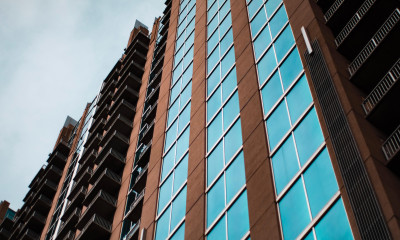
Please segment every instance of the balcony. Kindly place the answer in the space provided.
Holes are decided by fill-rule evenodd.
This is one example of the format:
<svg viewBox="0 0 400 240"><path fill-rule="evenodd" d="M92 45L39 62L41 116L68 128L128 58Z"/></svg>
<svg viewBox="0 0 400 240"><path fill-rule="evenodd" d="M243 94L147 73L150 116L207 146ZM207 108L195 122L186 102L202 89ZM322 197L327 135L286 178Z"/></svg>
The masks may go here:
<svg viewBox="0 0 400 240"><path fill-rule="evenodd" d="M133 89L128 86L124 86L120 88L119 88L115 94L113 100L114 100L114 104L117 104L124 100L128 101L130 104L135 105L136 105L139 95L137 91Z"/></svg>
<svg viewBox="0 0 400 240"><path fill-rule="evenodd" d="M335 37L351 18L354 14L360 7L364 1L365 0L336 0L325 14L324 17L326 21L326 25L328 25L331 29Z"/></svg>
<svg viewBox="0 0 400 240"><path fill-rule="evenodd" d="M400 124L400 109L393 104L399 102L400 98L400 86L399 82L400 76L400 57L397 62L366 98L363 102L362 105L365 112L368 120L383 131L389 134Z"/></svg>
<svg viewBox="0 0 400 240"><path fill-rule="evenodd" d="M332 5L335 1L336 0L316 0L317 3L325 14L326 12L327 11L328 11Z"/></svg>
<svg viewBox="0 0 400 240"><path fill-rule="evenodd" d="M371 40L349 66L349 72L351 76L350 80L365 92L370 93L374 88L378 82L389 70L392 65L397 61L400 54L400 49L398 46L398 42L400 42L399 26L400 18L400 12L397 8L381 27ZM375 64L384 60L386 64Z"/></svg>
<svg viewBox="0 0 400 240"><path fill-rule="evenodd" d="M114 80L118 78L119 70L122 64L122 61L120 60L118 61L117 62L109 73L107 77L105 78L104 82L106 83L112 80Z"/></svg>
<svg viewBox="0 0 400 240"><path fill-rule="evenodd" d="M146 145L145 144L141 144L138 148L135 154L135 167L136 165L143 168L149 163L147 162L149 162L151 146L152 142L151 142Z"/></svg>
<svg viewBox="0 0 400 240"><path fill-rule="evenodd" d="M129 119L133 119L136 110L135 106L131 104L126 100L124 100L124 99L117 103L116 102L111 106L110 113L111 113L110 116L113 116L119 114L123 115Z"/></svg>
<svg viewBox="0 0 400 240"><path fill-rule="evenodd" d="M353 16L350 20L337 36L335 42L338 47L338 51L342 53L348 59L353 60L373 36L375 33L393 11L398 4L396 0L387 0L383 1L377 0L366 0Z"/></svg>
<svg viewBox="0 0 400 240"><path fill-rule="evenodd" d="M114 89L116 85L117 77L114 78L116 79L112 79L106 82L103 82L103 84L100 92L101 96L100 98L105 94L109 93L110 92L114 93ZM116 73L118 73L117 71Z"/></svg>
<svg viewBox="0 0 400 240"><path fill-rule="evenodd" d="M91 176L93 171L91 168L86 168L84 172L80 175L76 175L74 179L75 182L73 186L69 195L70 198L74 198L81 190L82 192L82 187L86 187Z"/></svg>
<svg viewBox="0 0 400 240"><path fill-rule="evenodd" d="M94 162L94 161L97 157L97 150L93 149L90 151L84 151L79 161L79 164L85 164L89 162L90 164L90 162ZM82 168L79 168L78 171L77 175L79 174L79 170Z"/></svg>
<svg viewBox="0 0 400 240"><path fill-rule="evenodd" d="M75 195L71 195L71 193L68 197L68 199L71 198L61 218L62 221L66 221L66 220L73 212L76 208L81 208L82 206L82 202L84 199L87 192L87 187L83 186L79 189Z"/></svg>
<svg viewBox="0 0 400 240"><path fill-rule="evenodd" d="M156 111L158 103L157 101L155 104L151 105L149 105L143 114L142 118L143 120L141 121L149 124L155 119Z"/></svg>
<svg viewBox="0 0 400 240"><path fill-rule="evenodd" d="M127 119L127 118L120 114L117 114L110 116L105 126L105 128L108 132L111 131L117 131L121 133L126 136L130 136L131 132L133 127L132 120Z"/></svg>
<svg viewBox="0 0 400 240"><path fill-rule="evenodd" d="M98 108L101 109L105 107L105 105L110 105L111 103L112 98L114 94L114 92L108 92L108 93L102 96L101 97L99 100L97 104Z"/></svg>
<svg viewBox="0 0 400 240"><path fill-rule="evenodd" d="M51 158L53 154L58 153L56 152L60 153L65 156L68 156L70 151L70 146L65 141L61 140L57 145L53 151L50 157Z"/></svg>
<svg viewBox="0 0 400 240"><path fill-rule="evenodd" d="M11 234L8 230L5 229L0 227L0 239L9 239Z"/></svg>
<svg viewBox="0 0 400 240"><path fill-rule="evenodd" d="M148 46L150 41L149 37L144 33L141 31L139 31L134 38L131 43L125 51L127 55L132 51L132 50L137 49L137 45L135 44L137 41L142 43L144 46Z"/></svg>
<svg viewBox="0 0 400 240"><path fill-rule="evenodd" d="M138 239L139 235L140 220L132 227L124 238L123 240L134 240Z"/></svg>
<svg viewBox="0 0 400 240"><path fill-rule="evenodd" d="M136 49L132 49L125 57L123 62L124 66L128 63L132 61L136 62L139 66L143 66L145 65L147 56L146 57L147 52L146 54L142 54L141 52Z"/></svg>
<svg viewBox="0 0 400 240"><path fill-rule="evenodd" d="M108 192L110 194L114 196L118 194L121 182L121 177L119 176L114 172L109 169L107 169L103 171L103 172L99 177L87 194L85 199L83 203L86 207L94 198L100 190L104 190Z"/></svg>
<svg viewBox="0 0 400 240"><path fill-rule="evenodd" d="M40 233L43 229L44 226L46 222L46 217L36 211L35 211L29 215L26 216L24 220L26 221L24 226L23 229L26 228L28 228L36 232Z"/></svg>
<svg viewBox="0 0 400 240"><path fill-rule="evenodd" d="M152 138L154 128L155 120L155 119L149 124L146 123L144 127L141 130L139 134L139 142L141 143L145 143L149 142Z"/></svg>
<svg viewBox="0 0 400 240"><path fill-rule="evenodd" d="M96 108L96 112L94 113L93 118L97 120L100 119L105 119L107 117L110 106L108 105L106 105L102 108Z"/></svg>
<svg viewBox="0 0 400 240"><path fill-rule="evenodd" d="M30 184L29 183L29 188L31 188L29 192L28 193L32 190L36 189L39 185L46 168L46 165L42 165L41 169L38 172L32 180Z"/></svg>
<svg viewBox="0 0 400 240"><path fill-rule="evenodd" d="M122 75L117 85L118 89L119 88L127 86L133 89L135 89L139 90L142 82L141 83L141 78L132 73L127 71L124 75Z"/></svg>
<svg viewBox="0 0 400 240"><path fill-rule="evenodd" d="M63 169L66 163L67 157L67 156L59 152L56 152L52 154L51 155L47 161L48 163L48 165L53 165L61 169Z"/></svg>
<svg viewBox="0 0 400 240"><path fill-rule="evenodd" d="M117 200L112 196L103 190L100 190L89 205L88 206L79 219L79 221L76 225L78 229L82 229L94 214L98 214L98 215L103 217L106 219L112 219L116 206Z"/></svg>
<svg viewBox="0 0 400 240"><path fill-rule="evenodd" d="M53 182L49 180L45 179L40 186L38 192L37 190L37 195L38 195L42 194L51 199L53 198L58 186Z"/></svg>
<svg viewBox="0 0 400 240"><path fill-rule="evenodd" d="M97 133L97 134L90 136L84 146L86 148L85 151L89 151L89 152L93 150L98 150L98 148L99 144L103 137L101 134Z"/></svg>
<svg viewBox="0 0 400 240"><path fill-rule="evenodd" d="M112 224L108 221L96 214L88 221L88 222L77 237L76 240L91 240L108 239L111 233Z"/></svg>
<svg viewBox="0 0 400 240"><path fill-rule="evenodd" d="M137 175L133 178L135 179L131 185L132 186L131 189L136 192L140 192L145 188L146 184L148 167L148 163L146 166L142 168L138 166L136 166L134 170L132 175Z"/></svg>
<svg viewBox="0 0 400 240"><path fill-rule="evenodd" d="M111 149L106 152L104 157L100 159L100 160L97 167L94 171L92 176L89 183L93 183L96 179L98 179L101 173L107 168L117 173L121 172L123 169L125 165L125 157L114 149Z"/></svg>
<svg viewBox="0 0 400 240"><path fill-rule="evenodd" d="M103 151L107 151L112 148L116 150L121 153L125 153L127 150L129 146L129 139L125 136L116 130L114 131L108 131L104 137L100 144L102 146L102 150L100 152L98 156L100 159L105 152Z"/></svg>
<svg viewBox="0 0 400 240"><path fill-rule="evenodd" d="M38 211L42 213L47 215L47 214L51 207L52 201L51 199L41 194L41 195L38 196L36 200L32 205L31 210L36 211Z"/></svg>
<svg viewBox="0 0 400 240"><path fill-rule="evenodd" d="M159 44L159 45L155 51L154 56L153 62L152 63L151 72L150 76L154 77L156 73L157 73L162 69L164 61L164 56L166 44L166 42L162 43L161 41ZM163 38L160 39L163 40Z"/></svg>
<svg viewBox="0 0 400 240"><path fill-rule="evenodd" d="M56 239L62 239L67 236L70 231L76 230L75 227L79 219L81 213L81 209L79 208L75 208L74 210L64 222L61 226Z"/></svg>
<svg viewBox="0 0 400 240"><path fill-rule="evenodd" d="M400 125L389 137L382 145L382 149L386 158L387 162L387 166L398 175L400 176Z"/></svg>
<svg viewBox="0 0 400 240"><path fill-rule="evenodd" d="M123 68L123 73L120 75L122 76L126 75L129 72L135 75L140 78L141 78L144 72L144 64L142 65L137 62L136 59L134 60L127 61Z"/></svg>
<svg viewBox="0 0 400 240"><path fill-rule="evenodd" d="M74 240L75 238L75 232L76 232L75 230L71 230L71 232L70 230L62 240Z"/></svg>
<svg viewBox="0 0 400 240"><path fill-rule="evenodd" d="M135 50L140 52L143 55L147 55L148 49L148 43L147 45L143 42L138 39L134 40L133 40L126 51L125 52L125 53L127 56L131 54L131 52Z"/></svg>
<svg viewBox="0 0 400 240"><path fill-rule="evenodd" d="M140 219L143 205L143 201L145 192L145 189L143 189L141 193L137 195L135 199L132 203L129 209L129 210L125 216L125 218L130 220L133 222L135 222L139 220Z"/></svg>
<svg viewBox="0 0 400 240"><path fill-rule="evenodd" d="M95 122L96 124L91 126L90 130L89 128L89 133L93 135L99 134L103 135L102 134L104 130L104 125L106 124L106 120L105 119L101 119L101 120Z"/></svg>
<svg viewBox="0 0 400 240"><path fill-rule="evenodd" d="M159 84L154 87L156 88L149 88L147 94L146 98L145 100L147 104L154 105L155 102L157 102L159 94L160 84Z"/></svg>
<svg viewBox="0 0 400 240"><path fill-rule="evenodd" d="M40 235L30 229L28 229L24 231L20 239L21 240L38 240L40 239Z"/></svg>
<svg viewBox="0 0 400 240"><path fill-rule="evenodd" d="M57 182L59 181L61 177L63 172L62 170L58 168L53 165L48 165L44 174L43 179L49 179L50 181Z"/></svg>
<svg viewBox="0 0 400 240"><path fill-rule="evenodd" d="M162 74L162 70L161 70L154 76L150 76L149 81L148 88L156 88L156 87L161 81Z"/></svg>

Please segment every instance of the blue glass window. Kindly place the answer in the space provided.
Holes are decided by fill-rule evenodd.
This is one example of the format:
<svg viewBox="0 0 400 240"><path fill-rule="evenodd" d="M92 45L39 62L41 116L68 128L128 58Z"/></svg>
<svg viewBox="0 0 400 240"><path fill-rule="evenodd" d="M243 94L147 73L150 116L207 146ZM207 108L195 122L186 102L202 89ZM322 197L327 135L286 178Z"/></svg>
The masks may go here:
<svg viewBox="0 0 400 240"><path fill-rule="evenodd" d="M250 23L251 27L252 37L254 38L259 31L262 27L267 21L266 13L265 13L264 9L261 9Z"/></svg>
<svg viewBox="0 0 400 240"><path fill-rule="evenodd" d="M239 114L240 109L239 108L239 101L238 94L239 93L235 92L223 108L223 121L224 131L228 130L227 129Z"/></svg>
<svg viewBox="0 0 400 240"><path fill-rule="evenodd" d="M174 200L173 199L172 205L171 222L170 231L174 230L178 223L184 218L186 210L186 197L187 191L185 186L182 190Z"/></svg>
<svg viewBox="0 0 400 240"><path fill-rule="evenodd" d="M277 58L277 59L279 63L288 52L294 44L295 42L289 25L288 25L279 36L276 41L274 45Z"/></svg>
<svg viewBox="0 0 400 240"><path fill-rule="evenodd" d="M288 131L290 128L290 124L287 112L286 107L285 101L282 101L267 120L266 122L267 126L268 138L270 145L270 149L273 150L282 139Z"/></svg>
<svg viewBox="0 0 400 240"><path fill-rule="evenodd" d="M231 71L225 78L222 84L222 102L225 102L230 95L236 87L237 83L236 68L234 67Z"/></svg>
<svg viewBox="0 0 400 240"><path fill-rule="evenodd" d="M228 211L228 239L242 239L249 229L249 222L247 200L247 191L244 191Z"/></svg>
<svg viewBox="0 0 400 240"><path fill-rule="evenodd" d="M226 173L226 192L227 190L226 196L226 200L228 204L232 199L245 184L245 180L244 161L243 152L241 152L233 161L231 165L227 168Z"/></svg>
<svg viewBox="0 0 400 240"><path fill-rule="evenodd" d="M312 99L308 85L305 75L303 75L303 77L298 81L294 87L289 93L287 97L287 101L290 115L292 124L294 124L305 111L310 104L312 103Z"/></svg>
<svg viewBox="0 0 400 240"><path fill-rule="evenodd" d="M223 209L225 205L224 177L223 176L219 178L219 179L214 185L208 193L207 196L207 226L211 226L210 225L215 219Z"/></svg>
<svg viewBox="0 0 400 240"><path fill-rule="evenodd" d="M213 120L209 126L208 125L207 134L207 151L208 153L211 149L211 148L221 136L222 134L222 116L221 111Z"/></svg>
<svg viewBox="0 0 400 240"><path fill-rule="evenodd" d="M270 48L257 64L258 66L258 73L261 85L267 78L269 77L277 65L275 57L273 50L273 48Z"/></svg>
<svg viewBox="0 0 400 240"><path fill-rule="evenodd" d="M283 27L287 22L288 20L286 12L284 8L284 6L282 6L272 18L270 21L270 26L272 38L275 38L278 33Z"/></svg>
<svg viewBox="0 0 400 240"><path fill-rule="evenodd" d="M234 155L238 150L242 144L242 140L241 127L240 119L238 119L231 129L228 132L225 137L225 161L229 161Z"/></svg>
<svg viewBox="0 0 400 240"><path fill-rule="evenodd" d="M284 88L286 90L292 83L301 72L302 70L302 66L300 58L297 49L294 49L283 63L280 68L281 75Z"/></svg>
<svg viewBox="0 0 400 240"><path fill-rule="evenodd" d="M257 60L259 59L261 55L264 51L270 44L271 42L271 38L268 26L267 24L254 41L254 47L256 59Z"/></svg>
<svg viewBox="0 0 400 240"><path fill-rule="evenodd" d="M207 240L222 240L226 239L226 221L225 216L223 216L214 227L208 235L207 238Z"/></svg>
<svg viewBox="0 0 400 240"><path fill-rule="evenodd" d="M264 114L268 114L269 112L279 99L283 93L280 80L279 74L280 73L276 72L275 73L268 81L261 91L262 98L264 110Z"/></svg>
<svg viewBox="0 0 400 240"><path fill-rule="evenodd" d="M224 166L224 162L223 155L224 155L223 151L223 147L222 140L208 157L207 160L207 185L208 187L211 183L221 171L222 170Z"/></svg>

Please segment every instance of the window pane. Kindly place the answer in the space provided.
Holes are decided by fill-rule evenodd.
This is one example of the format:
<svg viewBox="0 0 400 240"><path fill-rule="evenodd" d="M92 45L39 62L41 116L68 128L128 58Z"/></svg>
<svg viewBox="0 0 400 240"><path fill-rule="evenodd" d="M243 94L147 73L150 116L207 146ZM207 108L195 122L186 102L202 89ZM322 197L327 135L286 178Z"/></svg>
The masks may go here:
<svg viewBox="0 0 400 240"><path fill-rule="evenodd" d="M225 102L227 98L232 92L236 87L237 85L237 83L236 68L234 67L228 75L227 75L222 84L222 101Z"/></svg>
<svg viewBox="0 0 400 240"><path fill-rule="evenodd" d="M165 156L163 160L162 175L161 180L164 180L168 173L171 171L175 164L175 153L176 145L173 146Z"/></svg>
<svg viewBox="0 0 400 240"><path fill-rule="evenodd" d="M242 239L242 238L249 230L249 221L248 210L247 195L247 191L244 191L228 211L228 239L232 240L237 239Z"/></svg>
<svg viewBox="0 0 400 240"><path fill-rule="evenodd" d="M207 60L207 70L209 74L211 71L217 63L219 60L219 50L217 47L211 54Z"/></svg>
<svg viewBox="0 0 400 240"><path fill-rule="evenodd" d="M183 65L185 69L189 64L190 64L193 59L193 51L194 47L192 46L188 51L185 56L184 59L183 64L185 65Z"/></svg>
<svg viewBox="0 0 400 240"><path fill-rule="evenodd" d="M290 125L287 112L286 107L285 101L282 101L267 120L267 125L268 137L270 145L270 149L273 150L279 142L284 136L288 131L290 129Z"/></svg>
<svg viewBox="0 0 400 240"><path fill-rule="evenodd" d="M195 19L192 19L190 23L188 25L186 29L187 32L192 32L194 30L195 24Z"/></svg>
<svg viewBox="0 0 400 240"><path fill-rule="evenodd" d="M220 36L224 35L224 34L230 27L232 23L231 14L230 12L224 19L221 23L219 27L220 32Z"/></svg>
<svg viewBox="0 0 400 240"><path fill-rule="evenodd" d="M226 239L226 225L225 216L223 216L214 227L207 236L207 240L222 240Z"/></svg>
<svg viewBox="0 0 400 240"><path fill-rule="evenodd" d="M286 90L295 79L300 73L303 69L300 58L298 53L297 48L295 48L283 63L280 68L281 75L284 88Z"/></svg>
<svg viewBox="0 0 400 240"><path fill-rule="evenodd" d="M239 111L240 111L238 94L236 91L227 103L223 108L223 121L224 131L228 130L227 129L238 115L239 115Z"/></svg>
<svg viewBox="0 0 400 240"><path fill-rule="evenodd" d="M211 123L207 129L207 152L209 152L210 151L212 147L221 136L222 134L222 116L221 111L214 119Z"/></svg>
<svg viewBox="0 0 400 240"><path fill-rule="evenodd" d="M343 199L339 199L329 211L317 225L316 224L315 230L317 239L321 239L346 240L354 239L348 221L347 217L342 200Z"/></svg>
<svg viewBox="0 0 400 240"><path fill-rule="evenodd" d="M301 79L296 84L292 90L290 92L287 97L287 101L292 124L294 124L298 119L304 112L309 105L311 104L312 100L312 99L308 85L305 75L303 75Z"/></svg>
<svg viewBox="0 0 400 240"><path fill-rule="evenodd" d="M275 37L277 34L282 28L286 23L288 20L283 4L278 11L273 17L270 21L270 25L272 38L276 38Z"/></svg>
<svg viewBox="0 0 400 240"><path fill-rule="evenodd" d="M208 20L217 12L218 8L218 4L216 1L210 8L208 11L207 17L208 15Z"/></svg>
<svg viewBox="0 0 400 240"><path fill-rule="evenodd" d="M243 152L241 152L233 161L231 165L227 168L226 173L226 190L227 203L229 203L232 199L245 184L246 183L244 161Z"/></svg>
<svg viewBox="0 0 400 240"><path fill-rule="evenodd" d="M186 86L189 81L191 80L193 73L193 64L192 62L188 68L187 68L182 76L182 87Z"/></svg>
<svg viewBox="0 0 400 240"><path fill-rule="evenodd" d="M207 186L209 186L219 173L220 173L224 166L223 153L223 145L222 140L212 152L207 159Z"/></svg>
<svg viewBox="0 0 400 240"><path fill-rule="evenodd" d="M221 76L224 77L228 71L232 66L235 62L235 60L234 47L231 47L231 48L227 54L224 57L221 62Z"/></svg>
<svg viewBox="0 0 400 240"><path fill-rule="evenodd" d="M178 82L175 84L171 90L170 103L168 104L172 104L176 98L179 94L181 90L181 82L182 78L180 78Z"/></svg>
<svg viewBox="0 0 400 240"><path fill-rule="evenodd" d="M192 46L190 45L194 44L194 32L193 30L188 38L187 37L186 43L188 46Z"/></svg>
<svg viewBox="0 0 400 240"><path fill-rule="evenodd" d="M287 239L295 239L303 230L308 224L310 220L307 204L301 179L299 179L292 187L280 202L279 205L284 238Z"/></svg>
<svg viewBox="0 0 400 240"><path fill-rule="evenodd" d="M233 43L233 38L232 27L227 33L221 41L220 46L221 57L224 54Z"/></svg>
<svg viewBox="0 0 400 240"><path fill-rule="evenodd" d="M185 227L185 223L183 223L170 239L171 240L182 240L184 239Z"/></svg>
<svg viewBox="0 0 400 240"><path fill-rule="evenodd" d="M254 45L255 53L256 60L258 60L261 55L267 47L271 43L271 39L269 29L267 24L264 28L254 41Z"/></svg>
<svg viewBox="0 0 400 240"><path fill-rule="evenodd" d="M298 127L294 130L294 134L297 146L297 148L301 165L304 165L307 161L322 143L323 143L324 139L322 133L316 113L314 107L302 121Z"/></svg>
<svg viewBox="0 0 400 240"><path fill-rule="evenodd" d="M179 120L178 134L180 134L185 127L186 127L190 120L190 111L191 103L189 102L185 108L181 113L179 119Z"/></svg>
<svg viewBox="0 0 400 240"><path fill-rule="evenodd" d="M224 182L224 178L223 176L219 178L219 179L207 194L207 227L211 226L210 225L215 219L223 209L225 206L225 197Z"/></svg>
<svg viewBox="0 0 400 240"><path fill-rule="evenodd" d="M207 29L208 35L207 35L208 37L211 36L211 35L214 31L216 27L217 27L219 22L218 21L218 16L215 16L211 21L208 26ZM208 17L210 17L209 15L208 13Z"/></svg>
<svg viewBox="0 0 400 240"><path fill-rule="evenodd" d="M158 213L160 213L164 208L171 198L172 189L172 185L173 175L171 174L163 184L160 188L159 203L158 209Z"/></svg>
<svg viewBox="0 0 400 240"><path fill-rule="evenodd" d="M181 95L180 103L180 107L179 110L182 110L191 97L191 82L190 82L183 91Z"/></svg>
<svg viewBox="0 0 400 240"><path fill-rule="evenodd" d="M283 189L292 179L298 171L300 169L297 158L292 137L289 137L279 149L276 153L272 158L272 162L276 189L277 194L279 195Z"/></svg>
<svg viewBox="0 0 400 240"><path fill-rule="evenodd" d="M230 10L230 6L229 1L226 1L224 5L221 7L219 11L220 11L219 14L221 20L229 11Z"/></svg>
<svg viewBox="0 0 400 240"><path fill-rule="evenodd" d="M251 26L252 37L254 38L261 28L267 21L267 16L266 18L265 10L263 9L261 9L257 14L253 20L252 20L250 24Z"/></svg>
<svg viewBox="0 0 400 240"><path fill-rule="evenodd" d="M263 0L253 0L248 6L249 15L249 19L250 19L254 16L256 12L260 7L263 3Z"/></svg>
<svg viewBox="0 0 400 240"><path fill-rule="evenodd" d="M267 84L263 87L261 91L264 110L264 114L270 113L269 112L276 103L283 93L280 80L279 74L280 73L276 72L275 73L269 80Z"/></svg>
<svg viewBox="0 0 400 240"><path fill-rule="evenodd" d="M179 111L179 99L177 100L173 103L168 111L168 121L167 126L171 126L170 125L176 117Z"/></svg>
<svg viewBox="0 0 400 240"><path fill-rule="evenodd" d="M219 41L219 36L218 31L215 31L209 40L208 39L207 46L207 56L208 56L218 43Z"/></svg>
<svg viewBox="0 0 400 240"><path fill-rule="evenodd" d="M168 207L168 208L159 219L157 223L156 235L155 239L158 240L165 240L167 237L169 233L169 227L170 211L170 207Z"/></svg>
<svg viewBox="0 0 400 240"><path fill-rule="evenodd" d="M294 43L294 38L293 36L289 25L288 24L284 31L280 34L276 41L274 45L278 62L280 62L287 53L291 47L292 47L295 42Z"/></svg>
<svg viewBox="0 0 400 240"><path fill-rule="evenodd" d="M166 134L165 147L165 149L168 149L171 145L176 139L177 135L177 122L179 121L175 121L168 130Z"/></svg>
<svg viewBox="0 0 400 240"><path fill-rule="evenodd" d="M303 239L306 240L315 240L313 233L313 231L312 231Z"/></svg>
<svg viewBox="0 0 400 240"><path fill-rule="evenodd" d="M261 85L262 85L275 68L277 64L276 63L275 54L274 56L273 48L270 48L258 63L258 67L259 81Z"/></svg>
<svg viewBox="0 0 400 240"><path fill-rule="evenodd" d="M187 179L188 165L188 154L186 154L185 157L184 157L176 168L174 175L173 194L174 195L179 189L186 180ZM178 159L177 160L178 162Z"/></svg>
<svg viewBox="0 0 400 240"><path fill-rule="evenodd" d="M174 230L178 223L184 218L186 210L186 197L187 193L186 188L185 186L175 199L172 204L171 222L170 231Z"/></svg>
<svg viewBox="0 0 400 240"><path fill-rule="evenodd" d="M207 95L208 97L211 93L219 83L221 79L220 78L220 69L218 68L216 68L212 73L207 80Z"/></svg>
<svg viewBox="0 0 400 240"><path fill-rule="evenodd" d="M217 89L210 98L207 103L207 121L208 123L211 119L221 107L221 89L219 86Z"/></svg>
<svg viewBox="0 0 400 240"><path fill-rule="evenodd" d="M333 196L338 190L338 187L333 169L328 153L325 148L307 170L304 175L304 179L306 187L308 198L310 205L312 216L315 217L319 212Z"/></svg>
<svg viewBox="0 0 400 240"><path fill-rule="evenodd" d="M188 149L189 145L189 141L190 125L182 134L179 138L177 142L176 160L176 161L180 159L186 151Z"/></svg>
<svg viewBox="0 0 400 240"><path fill-rule="evenodd" d="M241 126L240 117L226 135L224 140L225 150L225 163L227 163L234 155L240 147L242 145L242 141Z"/></svg>
<svg viewBox="0 0 400 240"><path fill-rule="evenodd" d="M283 0L268 0L265 5L266 7L268 17L271 17L272 14L276 9L282 1Z"/></svg>

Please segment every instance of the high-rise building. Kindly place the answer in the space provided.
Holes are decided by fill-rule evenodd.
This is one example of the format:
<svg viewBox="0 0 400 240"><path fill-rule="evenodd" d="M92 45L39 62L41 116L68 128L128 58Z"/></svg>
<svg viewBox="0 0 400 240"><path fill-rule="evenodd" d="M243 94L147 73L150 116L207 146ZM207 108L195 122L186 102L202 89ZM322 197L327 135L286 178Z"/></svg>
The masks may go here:
<svg viewBox="0 0 400 240"><path fill-rule="evenodd" d="M9 238L14 239L111 239L115 240L146 239L348 239L400 239L400 128L399 87L400 67L399 0L166 0L163 16L156 19L150 34L146 26L137 21L124 53L104 80L100 91L92 103L88 104L80 120L72 124L66 144L58 143L50 156L48 165L41 170L32 182L23 207L17 212ZM49 185L50 181L57 182L59 186Z"/></svg>

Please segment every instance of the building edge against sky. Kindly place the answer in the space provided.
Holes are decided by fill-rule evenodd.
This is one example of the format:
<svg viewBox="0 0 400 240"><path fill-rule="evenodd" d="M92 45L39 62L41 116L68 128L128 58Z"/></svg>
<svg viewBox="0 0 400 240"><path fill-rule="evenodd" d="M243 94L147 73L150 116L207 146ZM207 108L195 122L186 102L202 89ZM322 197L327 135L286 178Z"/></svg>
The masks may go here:
<svg viewBox="0 0 400 240"><path fill-rule="evenodd" d="M98 95L87 105L79 122L68 119L46 164L32 181L23 206L12 220L8 217L0 224L0 239L297 239L400 239L400 155L400 110L393 104L399 101L400 53L398 32L400 17L399 2L395 0L317 0L166 0L163 16L155 20L151 34L145 26L137 22L122 56L105 79Z"/></svg>

